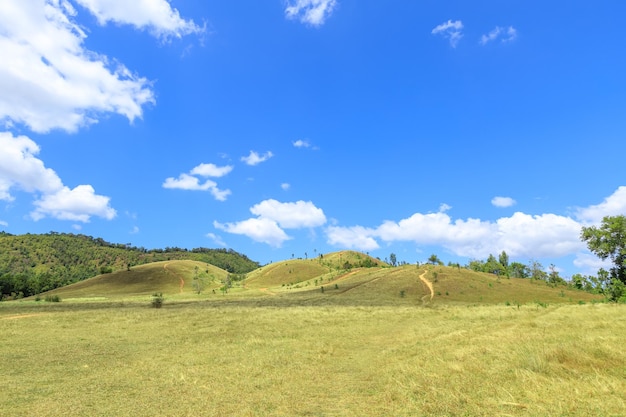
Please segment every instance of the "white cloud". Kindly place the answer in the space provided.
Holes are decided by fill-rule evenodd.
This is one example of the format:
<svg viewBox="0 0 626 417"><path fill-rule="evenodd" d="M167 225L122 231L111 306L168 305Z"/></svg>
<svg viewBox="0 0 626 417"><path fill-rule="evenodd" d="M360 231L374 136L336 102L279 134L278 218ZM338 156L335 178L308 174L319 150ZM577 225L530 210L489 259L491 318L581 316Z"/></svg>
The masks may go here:
<svg viewBox="0 0 626 417"><path fill-rule="evenodd" d="M109 220L115 217L116 213L109 205L109 197L97 195L91 185L80 185L71 190L64 185L54 170L45 167L44 163L35 156L39 153L39 147L29 138L25 136L14 137L10 132L0 132L0 200L12 201L14 197L9 193L13 187L29 193L39 194L40 198L34 202L36 208L31 214L31 218L37 220L47 217L51 217L62 220L88 222L92 216L98 216Z"/></svg>
<svg viewBox="0 0 626 417"><path fill-rule="evenodd" d="M576 257L573 263L580 270L582 274L587 275L596 275L598 270L602 268L608 271L613 265L611 261L607 259L603 261L595 255L588 252L581 252L576 254Z"/></svg>
<svg viewBox="0 0 626 417"><path fill-rule="evenodd" d="M298 201L294 203L283 203L270 199L257 204L250 208L251 213L257 216L240 222L223 224L216 221L213 226L229 233L244 235L258 242L266 243L275 247L281 247L284 241L291 239L282 228L288 229L311 228L323 225L327 221L323 211L310 202Z"/></svg>
<svg viewBox="0 0 626 417"><path fill-rule="evenodd" d="M120 24L129 24L139 29L148 29L150 33L160 38L167 38L173 36L179 38L185 35L204 32L204 28L200 27L191 20L182 19L177 9L173 9L167 0L134 1L120 0L74 0L87 9L97 18L100 25L105 25L108 21Z"/></svg>
<svg viewBox="0 0 626 417"><path fill-rule="evenodd" d="M44 133L56 128L72 132L82 126L96 123L101 113L117 113L132 121L142 117L144 105L156 102L149 81L129 71L124 65L85 48L84 43L88 33L72 19L76 12L67 1L51 0L3 0L0 4L0 49L2 56L0 67L0 120L9 125L15 123L24 124L35 132Z"/></svg>
<svg viewBox="0 0 626 417"><path fill-rule="evenodd" d="M500 39L502 43L511 42L517 38L517 31L514 27L510 26L507 28L497 26L487 34L481 36L480 44L485 45L490 42Z"/></svg>
<svg viewBox="0 0 626 417"><path fill-rule="evenodd" d="M337 4L337 0L287 0L285 11L285 16L289 19L296 19L303 23L315 26L321 26L329 16L330 16Z"/></svg>
<svg viewBox="0 0 626 417"><path fill-rule="evenodd" d="M497 207L503 208L510 207L516 204L515 200L509 197L496 196L491 200L491 204Z"/></svg>
<svg viewBox="0 0 626 417"><path fill-rule="evenodd" d="M213 233L207 233L206 236L207 237L213 241L216 245L221 247L225 247L229 246L221 239L221 237Z"/></svg>
<svg viewBox="0 0 626 417"><path fill-rule="evenodd" d="M0 220L0 226L7 227L8 225L9 224L5 221Z"/></svg>
<svg viewBox="0 0 626 417"><path fill-rule="evenodd" d="M578 208L576 211L576 217L583 222L587 224L599 224L605 216L609 216L622 215L626 214L626 186L620 186L612 195L604 199L602 203L584 208Z"/></svg>
<svg viewBox="0 0 626 417"><path fill-rule="evenodd" d="M202 184L197 176L210 177L221 177L226 175L232 171L233 166L226 166L220 167L213 164L205 164L203 163L193 168L188 175L187 173L180 174L178 178L169 177L162 183L163 188L172 189L178 189L196 191L209 191L217 201L225 201L231 193L231 190L223 190L219 189L217 183L211 180L205 180Z"/></svg>
<svg viewBox="0 0 626 417"><path fill-rule="evenodd" d="M340 247L350 249L354 249L364 251L374 250L380 247L376 240L372 236L374 233L372 229L368 229L360 226L348 227L329 226L326 230L328 241L329 244Z"/></svg>
<svg viewBox="0 0 626 417"><path fill-rule="evenodd" d="M79 221L84 223L89 222L91 216L98 216L110 220L116 216L116 211L109 206L109 197L96 195L92 186L88 185L80 185L71 190L65 186L53 194L47 194L35 202L36 209L31 213L31 217L36 221L46 217L51 217L62 220Z"/></svg>
<svg viewBox="0 0 626 417"><path fill-rule="evenodd" d="M188 174L182 173L178 178L168 177L162 185L165 189L176 189L196 191L209 191L217 201L225 201L232 191L228 190L223 190L219 189L214 181L207 180L201 184L198 178Z"/></svg>
<svg viewBox="0 0 626 417"><path fill-rule="evenodd" d="M305 140L297 140L293 142L293 146L299 148L307 148L311 146L309 142Z"/></svg>
<svg viewBox="0 0 626 417"><path fill-rule="evenodd" d="M253 166L266 161L272 157L273 157L273 152L269 151L262 155L254 151L250 151L250 154L246 157L241 157L241 160L248 165Z"/></svg>
<svg viewBox="0 0 626 417"><path fill-rule="evenodd" d="M329 244L351 247L362 250L371 250L378 244L377 239L389 243L404 241L410 241L420 245L440 245L460 257L484 258L493 253L498 253L504 250L511 256L536 258L564 256L584 249L579 238L580 224L568 217L549 214L535 216L519 213L507 218L501 218L494 222L471 218L464 220L460 219L454 220L445 212L429 213L428 214L416 213L408 218L397 221L386 221L376 228L364 228L360 226L348 227L332 227L327 230Z"/></svg>
<svg viewBox="0 0 626 417"><path fill-rule="evenodd" d="M129 233L132 234L138 234L140 230L138 226L134 226Z"/></svg>
<svg viewBox="0 0 626 417"><path fill-rule="evenodd" d="M30 193L35 192L52 193L62 188L63 185L61 180L53 170L45 167L43 161L35 157L40 150L36 143L26 136L20 136L14 137L10 132L0 132L0 200L12 201L14 199L9 190L14 187Z"/></svg>
<svg viewBox="0 0 626 417"><path fill-rule="evenodd" d="M226 175L232 171L233 166L227 166L219 167L213 164L203 164L205 163L199 165L192 169L190 173L193 175L198 175L206 177L221 177Z"/></svg>
<svg viewBox="0 0 626 417"><path fill-rule="evenodd" d="M281 247L284 242L291 239L278 225L275 221L267 218L251 218L246 220L234 223L227 223L223 224L215 221L213 226L228 233L235 234L244 235L255 241L267 244L274 247Z"/></svg>
<svg viewBox="0 0 626 417"><path fill-rule="evenodd" d="M450 44L454 49L463 36L462 32L463 26L463 22L459 20L453 21L449 20L435 27L431 32L432 34L444 36L442 37L449 39Z"/></svg>
<svg viewBox="0 0 626 417"><path fill-rule="evenodd" d="M288 183L282 183L281 186L282 189L286 191L289 190L290 186L290 184Z"/></svg>
<svg viewBox="0 0 626 417"><path fill-rule="evenodd" d="M270 219L276 222L283 228L296 228L315 227L320 226L327 222L322 209L316 207L312 202L298 201L294 203L282 203L273 199L268 199L250 208L251 212L261 218Z"/></svg>

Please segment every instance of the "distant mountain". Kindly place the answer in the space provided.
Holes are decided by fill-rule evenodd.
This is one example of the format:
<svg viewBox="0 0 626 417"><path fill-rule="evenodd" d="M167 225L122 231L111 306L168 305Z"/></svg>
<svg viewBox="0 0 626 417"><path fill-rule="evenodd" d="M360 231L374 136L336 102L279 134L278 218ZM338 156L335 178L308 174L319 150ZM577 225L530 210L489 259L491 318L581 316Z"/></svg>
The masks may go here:
<svg viewBox="0 0 626 417"><path fill-rule="evenodd" d="M159 261L176 260L192 260L207 263L234 274L245 274L260 267L258 263L231 249L219 249L197 248L190 250L174 247L167 247L163 249L147 249L126 244L113 244L102 239L80 234L70 234L58 233L14 235L0 231L0 297L17 297L33 295L90 278L97 275L128 269L133 266Z"/></svg>

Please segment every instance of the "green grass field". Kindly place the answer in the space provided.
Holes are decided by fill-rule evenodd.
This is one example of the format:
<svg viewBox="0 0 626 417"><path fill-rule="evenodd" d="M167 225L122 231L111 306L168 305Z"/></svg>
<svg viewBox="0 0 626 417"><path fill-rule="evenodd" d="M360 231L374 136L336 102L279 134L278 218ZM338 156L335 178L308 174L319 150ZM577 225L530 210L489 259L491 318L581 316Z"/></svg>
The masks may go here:
<svg viewBox="0 0 626 417"><path fill-rule="evenodd" d="M511 280L445 267L357 268L345 271L326 265L320 270L313 260L291 260L270 268L280 273L258 271L225 294L213 291L224 277L219 270L211 271L214 278L200 295L193 292L190 282L196 265L190 261L162 263L98 277L54 292L62 297L61 303L27 300L0 303L0 416L495 416L626 416L626 305L605 304L595 295L524 280ZM164 291L166 301L161 309L150 308L151 292ZM433 284L433 299L427 286L420 276Z"/></svg>

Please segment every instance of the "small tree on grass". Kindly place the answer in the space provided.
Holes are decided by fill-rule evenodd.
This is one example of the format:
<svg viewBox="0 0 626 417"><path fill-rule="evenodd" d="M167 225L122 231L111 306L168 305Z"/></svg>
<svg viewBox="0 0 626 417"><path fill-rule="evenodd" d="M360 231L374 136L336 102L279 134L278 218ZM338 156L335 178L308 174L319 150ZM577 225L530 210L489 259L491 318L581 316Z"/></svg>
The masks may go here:
<svg viewBox="0 0 626 417"><path fill-rule="evenodd" d="M164 298L162 293L155 293L152 295L152 299L151 303L152 307L157 308L161 308L164 302Z"/></svg>

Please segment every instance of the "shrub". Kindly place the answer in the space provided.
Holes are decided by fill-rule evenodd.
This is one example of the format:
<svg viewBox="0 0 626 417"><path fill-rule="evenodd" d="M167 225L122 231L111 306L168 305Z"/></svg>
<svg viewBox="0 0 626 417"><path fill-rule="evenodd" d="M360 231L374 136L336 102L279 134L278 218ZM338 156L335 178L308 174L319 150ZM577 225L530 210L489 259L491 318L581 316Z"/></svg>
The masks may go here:
<svg viewBox="0 0 626 417"><path fill-rule="evenodd" d="M152 307L157 308L161 308L164 302L164 298L162 294L163 293L155 293L152 295L152 299L151 303Z"/></svg>
<svg viewBox="0 0 626 417"><path fill-rule="evenodd" d="M403 298L405 297L405 290L400 290L400 297Z"/></svg>
<svg viewBox="0 0 626 417"><path fill-rule="evenodd" d="M61 300L61 298L57 295L46 295L45 300L47 302L60 302Z"/></svg>

